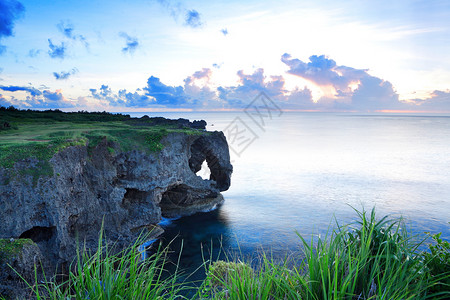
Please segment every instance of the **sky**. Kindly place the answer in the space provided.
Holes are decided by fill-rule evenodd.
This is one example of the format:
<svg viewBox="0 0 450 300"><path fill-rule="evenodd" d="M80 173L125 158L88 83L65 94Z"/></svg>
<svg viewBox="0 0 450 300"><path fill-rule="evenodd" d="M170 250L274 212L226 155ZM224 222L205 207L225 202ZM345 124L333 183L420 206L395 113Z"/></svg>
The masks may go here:
<svg viewBox="0 0 450 300"><path fill-rule="evenodd" d="M362 0L270 1L249 1L95 0L0 0L0 105L20 108L102 111L173 111L244 110L262 91L281 109L297 111L420 112L450 113L450 0L390 0L366 1Z"/></svg>

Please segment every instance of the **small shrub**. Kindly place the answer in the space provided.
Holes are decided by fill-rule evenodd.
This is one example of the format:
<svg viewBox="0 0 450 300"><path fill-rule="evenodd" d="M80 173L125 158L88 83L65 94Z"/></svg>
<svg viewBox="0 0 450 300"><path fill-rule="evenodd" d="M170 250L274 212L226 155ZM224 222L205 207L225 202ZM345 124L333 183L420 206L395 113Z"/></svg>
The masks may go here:
<svg viewBox="0 0 450 300"><path fill-rule="evenodd" d="M229 284L231 281L231 277L243 277L245 273L253 275L253 269L248 265L244 263L240 262L228 262L220 260L215 262L214 262L209 266L208 277L211 278L211 284L214 286L221 286L225 284Z"/></svg>
<svg viewBox="0 0 450 300"><path fill-rule="evenodd" d="M9 122L0 120L0 131L5 130L9 130L13 128L13 127Z"/></svg>
<svg viewBox="0 0 450 300"><path fill-rule="evenodd" d="M437 293L446 291L450 291L450 243L441 239L441 233L437 233L439 234L430 235L434 243L429 245L430 252L423 252L423 257L426 265L428 269L428 275L430 276L430 280L435 281L435 284L430 287L430 292Z"/></svg>
<svg viewBox="0 0 450 300"><path fill-rule="evenodd" d="M152 131L146 134L146 143L148 147L151 152L157 152L161 151L164 147L164 146L161 142L161 141L168 133L167 129L163 128L157 131Z"/></svg>

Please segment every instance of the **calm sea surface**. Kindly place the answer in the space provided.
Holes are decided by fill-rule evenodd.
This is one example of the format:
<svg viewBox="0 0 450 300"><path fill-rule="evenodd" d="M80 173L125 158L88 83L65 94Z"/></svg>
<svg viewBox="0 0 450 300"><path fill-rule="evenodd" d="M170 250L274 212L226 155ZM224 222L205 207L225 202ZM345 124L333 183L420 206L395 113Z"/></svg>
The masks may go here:
<svg viewBox="0 0 450 300"><path fill-rule="evenodd" d="M223 194L226 202L214 211L175 220L165 220L162 225L166 230L165 241L178 237L172 244L173 249L179 249L183 240L182 267L192 270L202 263L202 250L207 259L211 251L214 258L227 252L246 257L252 257L261 249L272 253L276 259L299 251L300 240L295 232L309 238L313 234L325 234L330 225L334 226L334 218L342 224L356 219L356 215L352 208L371 210L375 206L379 217L389 214L404 217L411 232L421 234L426 231L441 232L446 239L450 238L450 152L450 115L376 115L317 113L295 113L287 112L267 118L254 120L244 113L219 113L148 113L149 116L161 116L172 118L205 119L208 123L208 130L225 130L232 153L233 174L231 188ZM207 170L200 170L198 175L207 177ZM146 113L131 113L132 116L141 116Z"/></svg>

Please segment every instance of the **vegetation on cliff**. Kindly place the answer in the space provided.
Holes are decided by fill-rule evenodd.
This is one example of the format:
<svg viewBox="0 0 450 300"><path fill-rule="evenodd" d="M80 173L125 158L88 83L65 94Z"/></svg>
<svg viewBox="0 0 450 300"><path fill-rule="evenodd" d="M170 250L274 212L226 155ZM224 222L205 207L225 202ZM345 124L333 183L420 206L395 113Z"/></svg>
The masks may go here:
<svg viewBox="0 0 450 300"><path fill-rule="evenodd" d="M206 123L202 121L196 121L192 123L185 119L171 120L163 118L150 118L146 116L139 118L133 118L128 115L103 112L82 112L67 113L57 110L40 111L26 110L19 110L12 107L8 108L0 107L0 158L0 167L12 169L15 163L29 159L35 159L35 162L27 162L28 169L13 170L19 174L12 175L25 175L21 173L31 173L35 181L40 176L53 176L53 170L49 161L54 154L67 147L74 146L87 146L91 149L104 139L114 142L119 146L119 151L129 151L134 149L144 151L148 153L157 153L164 148L162 140L166 135L172 132L182 132L193 135L204 134L203 130ZM112 147L110 151L111 156L117 151Z"/></svg>
<svg viewBox="0 0 450 300"><path fill-rule="evenodd" d="M164 255L165 251L160 249L148 260L141 264L136 264L139 255L137 244L130 247L123 256L112 255L100 244L99 251L90 257L83 251L76 262L76 266L66 282L60 284L50 281L29 286L35 290L38 299L48 299L44 294L37 294L39 290L48 292L51 299L179 299L186 299L186 290L191 289L189 298L196 299L445 299L450 298L450 273L449 244L440 240L439 234L432 236L433 241L430 245L430 253L417 250L425 241L417 241L409 235L401 219L375 218L375 210L370 213L357 211L359 220L352 224L338 226L326 237L319 237L308 242L302 236L304 255L298 262L286 261L281 266L263 254L260 265L255 269L241 262L229 261L205 261L206 279L194 288L178 283L176 274L168 277L163 276L164 265L168 263ZM152 295L149 298L142 295Z"/></svg>
<svg viewBox="0 0 450 300"><path fill-rule="evenodd" d="M22 250L24 246L29 245L34 243L31 239L0 239L0 263L4 260L6 260L12 256L19 254Z"/></svg>

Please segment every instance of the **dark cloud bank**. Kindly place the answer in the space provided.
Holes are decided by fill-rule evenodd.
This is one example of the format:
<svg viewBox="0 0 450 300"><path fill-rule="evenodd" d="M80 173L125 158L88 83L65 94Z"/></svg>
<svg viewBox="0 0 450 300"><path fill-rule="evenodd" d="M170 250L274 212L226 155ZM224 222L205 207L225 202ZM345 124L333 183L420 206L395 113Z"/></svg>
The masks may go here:
<svg viewBox="0 0 450 300"><path fill-rule="evenodd" d="M283 109L325 111L349 111L370 112L388 110L428 111L450 111L450 91L434 91L428 99L412 99L406 102L399 100L399 96L390 82L374 76L370 75L366 69L357 69L345 66L340 66L333 60L323 55L312 55L307 62L292 57L288 54L281 55L281 61L286 65L288 74L304 79L326 90L331 92L314 101L312 91L307 87L297 87L288 91L285 86L285 77L281 75L272 76L266 75L263 68L256 69L252 74L246 74L241 70L237 72L238 83L234 86L213 86L210 81L213 71L208 68L203 68L185 79L183 85L173 86L165 84L158 77L150 76L147 81L146 85L133 91L122 90L113 91L106 83L99 88L92 88L87 96L106 106L141 108L188 108L200 110L229 109L245 109L257 95L263 92L279 106ZM49 102L54 104L60 102L66 106L73 102L66 101L60 94L60 98L31 87L0 86L0 90L11 92L20 91L26 92L30 96L22 102L27 106ZM65 79L76 72L76 68L68 72L54 73L55 79ZM7 101L3 96L2 103Z"/></svg>
<svg viewBox="0 0 450 300"><path fill-rule="evenodd" d="M280 59L288 68L287 73L307 80L318 86L335 92L330 96L325 96L313 102L312 91L306 87L297 87L292 90L287 90L285 86L285 80L282 75L274 76L265 75L263 68L256 69L252 74L246 74L242 70L237 72L238 82L237 86L219 86L214 88L208 85L213 71L207 67L187 77L182 86L172 86L164 84L160 79L154 76L148 78L146 86L131 93L121 89L118 93L113 93L108 86L103 86L98 90L91 90L93 98L105 101L114 106L137 107L155 107L209 109L244 109L259 94L263 92L282 108L296 110L339 111L351 111L370 112L388 110L437 111L450 111L450 92L434 91L429 99L412 99L408 102L401 101L393 86L390 82L371 75L364 69L356 69L345 66L338 66L335 61L324 56L311 56L308 63L292 57L288 54L284 54Z"/></svg>
<svg viewBox="0 0 450 300"><path fill-rule="evenodd" d="M7 100L1 93L0 96L0 105L4 106L8 106L12 105L21 108L45 108L49 109L64 108L69 108L75 105L66 99L65 99L61 91L57 90L53 92L47 89L45 89L42 91L33 87L11 86L6 86L0 85L0 91L15 92L25 92L27 95L24 100L23 98L19 99L14 96Z"/></svg>

